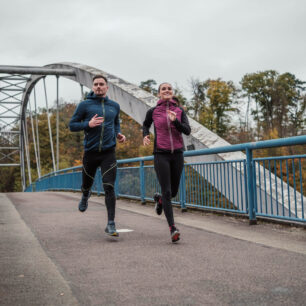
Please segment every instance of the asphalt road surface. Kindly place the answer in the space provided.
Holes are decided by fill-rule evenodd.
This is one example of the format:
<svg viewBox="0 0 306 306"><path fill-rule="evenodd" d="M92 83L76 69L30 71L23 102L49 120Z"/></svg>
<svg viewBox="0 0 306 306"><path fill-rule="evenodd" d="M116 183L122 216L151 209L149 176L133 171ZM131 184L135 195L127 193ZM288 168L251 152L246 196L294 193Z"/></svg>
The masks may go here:
<svg viewBox="0 0 306 306"><path fill-rule="evenodd" d="M117 200L116 225L121 234L118 239L109 239L104 233L106 222L106 211L103 197L94 196L90 199L88 211L80 213L77 208L80 197L78 193L45 192L43 193L20 193L0 194L0 305L261 305L306 305L306 229L273 224L261 223L250 227L247 220L226 216L195 212L182 213L175 208L175 222L181 233L181 241L175 245L171 243L169 231L164 215L156 216L153 205L141 205L138 201Z"/></svg>

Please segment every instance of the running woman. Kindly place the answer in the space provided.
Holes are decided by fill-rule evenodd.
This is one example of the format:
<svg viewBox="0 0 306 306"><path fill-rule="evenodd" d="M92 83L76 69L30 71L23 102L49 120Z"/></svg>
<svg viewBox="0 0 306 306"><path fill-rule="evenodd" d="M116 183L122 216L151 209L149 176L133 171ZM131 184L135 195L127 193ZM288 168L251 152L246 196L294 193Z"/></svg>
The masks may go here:
<svg viewBox="0 0 306 306"><path fill-rule="evenodd" d="M176 196L179 188L180 179L184 163L183 152L185 148L183 140L182 133L189 135L191 130L185 111L178 105L177 101L173 99L173 89L171 84L167 83L162 83L158 89L158 96L160 99L155 107L148 110L143 126L143 144L148 145L151 143L149 130L153 122L154 126L154 166L159 183L161 187L161 195L155 193L154 198L156 203L155 210L158 215L162 215L163 209L169 226L172 242L177 242L180 238L180 233L175 225L174 220L171 198Z"/></svg>
<svg viewBox="0 0 306 306"><path fill-rule="evenodd" d="M106 94L108 89L108 83L107 78L101 75L97 75L93 77L92 92L89 93L85 101L82 101L78 106L70 121L69 126L71 131L79 131L83 130L85 135L84 142L83 168L82 175L82 197L78 207L80 212L86 212L88 205L88 200L91 194L91 189L97 168L101 167L102 180L105 193L105 201L108 217L108 222L104 232L108 235L118 237L119 235L116 229L114 220L115 218L115 210L116 200L114 188L117 166L115 153L116 139L120 142L125 142L126 138L120 131L120 127L119 116L120 108L119 104L109 99Z"/></svg>

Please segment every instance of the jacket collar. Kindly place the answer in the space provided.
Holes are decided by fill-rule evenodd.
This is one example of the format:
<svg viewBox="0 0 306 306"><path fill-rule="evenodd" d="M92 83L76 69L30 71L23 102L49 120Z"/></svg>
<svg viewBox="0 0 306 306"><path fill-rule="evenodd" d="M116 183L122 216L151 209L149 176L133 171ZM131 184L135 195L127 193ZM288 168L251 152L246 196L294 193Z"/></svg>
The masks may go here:
<svg viewBox="0 0 306 306"><path fill-rule="evenodd" d="M157 103L158 107L160 105L166 105L168 102L170 107L170 105L177 106L177 102L171 99L172 100L164 100L160 99L160 101L159 99Z"/></svg>
<svg viewBox="0 0 306 306"><path fill-rule="evenodd" d="M103 99L105 103L106 102L109 100L108 96L103 97L99 97L95 95L93 91L91 91L87 96L86 100L87 99L95 100L99 100Z"/></svg>

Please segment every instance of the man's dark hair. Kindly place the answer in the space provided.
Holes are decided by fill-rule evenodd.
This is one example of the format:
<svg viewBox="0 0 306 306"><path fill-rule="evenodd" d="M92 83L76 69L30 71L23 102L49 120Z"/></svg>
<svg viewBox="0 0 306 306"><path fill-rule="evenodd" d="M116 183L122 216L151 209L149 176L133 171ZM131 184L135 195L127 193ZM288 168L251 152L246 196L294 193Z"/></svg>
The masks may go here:
<svg viewBox="0 0 306 306"><path fill-rule="evenodd" d="M108 82L107 78L100 74L98 74L93 77L93 81L96 79L100 78L104 79L107 84Z"/></svg>

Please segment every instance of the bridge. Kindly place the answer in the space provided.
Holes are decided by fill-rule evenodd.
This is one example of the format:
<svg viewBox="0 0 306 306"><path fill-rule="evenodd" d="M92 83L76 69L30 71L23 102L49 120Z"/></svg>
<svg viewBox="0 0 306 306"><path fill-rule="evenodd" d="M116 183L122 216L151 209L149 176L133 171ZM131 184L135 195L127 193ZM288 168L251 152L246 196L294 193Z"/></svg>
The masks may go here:
<svg viewBox="0 0 306 306"><path fill-rule="evenodd" d="M249 215L250 223L256 223L256 216L263 216L305 222L304 204L306 200L303 190L302 164L305 160L305 155L272 158L253 159L253 150L271 147L288 146L306 144L306 136L302 136L278 140L237 145L233 146L189 117L192 130L190 137L185 137L185 143L188 150L185 154L186 163L181 184L180 193L177 200L184 210L186 206L236 212ZM58 83L60 75L80 84L82 94L84 86L90 88L94 74L104 74L109 80L109 96L120 104L122 110L136 121L141 124L147 110L156 103L156 97L134 85L99 69L75 63L56 63L42 67L0 66L0 121L1 125L0 132L1 145L0 150L0 166L20 166L23 190L32 191L38 186L37 190L60 189L60 180L65 180L70 177L70 185L64 185L65 190L76 190L78 175L70 175L78 169L59 169L59 123L58 112L56 118L56 145L54 146L49 115L47 116L51 151L53 166L53 174L41 178L40 159L40 152L37 117L35 127L30 97L34 100L34 113L37 114L35 87L39 81L43 80L45 95L46 109L49 110L45 78L50 75L55 75L57 79L57 107L59 98ZM152 158L135 159L130 162L140 162L139 175L135 173L131 174L137 182L138 190L132 191L132 186L127 186L124 192L117 189L117 195L122 195L140 198L143 202L147 199L152 199L152 192L158 188L152 168L144 166L144 161ZM30 159L29 136L26 122L30 122L31 126L38 177L38 182L32 184ZM126 178L126 173L135 172L135 167L132 169L119 169L119 177ZM20 154L19 163L15 163L14 154ZM291 176L294 184L288 183ZM116 185L124 186L122 181ZM276 168L281 168L278 174ZM101 191L98 186L97 192Z"/></svg>
<svg viewBox="0 0 306 306"><path fill-rule="evenodd" d="M193 134L186 138L185 165L178 195L174 200L177 222L182 234L182 243L173 247L169 242L168 232L163 229L165 221L154 215L152 205L140 205L153 201L152 196L159 188L152 166L146 163L152 161L152 156L119 160L116 194L118 198L118 226L121 231L119 242L109 241L102 236L106 208L102 204L103 189L100 171L96 175L89 212L81 216L76 209L80 189L81 167L59 169L59 121L57 116L54 142L49 116L47 115L53 171L45 176L41 176L37 113L37 100L35 88L39 82L43 82L47 112L49 108L45 78L55 74L57 82L57 107L59 99L58 80L63 77L80 84L80 93L91 86L92 76L98 73L107 76L110 85L109 96L120 104L122 110L136 121L142 123L146 111L156 103L156 98L138 87L99 69L75 63L56 63L42 67L0 66L0 167L20 167L23 193L1 194L0 237L1 273L0 297L3 296L4 305L20 304L23 300L29 305L41 304L106 305L168 305L278 304L283 301L288 304L302 304L305 299L305 254L305 231L297 227L289 228L285 225L266 224L261 220L278 221L305 227L305 184L302 173L306 155L298 155L258 158L253 158L253 151L284 146L306 145L306 136L302 136L251 143L231 145L189 117ZM31 124L38 179L33 181L31 175L29 136L26 122ZM212 212L228 214L237 218L212 214ZM187 209L192 212L182 215ZM249 228L248 224L259 224Z"/></svg>

